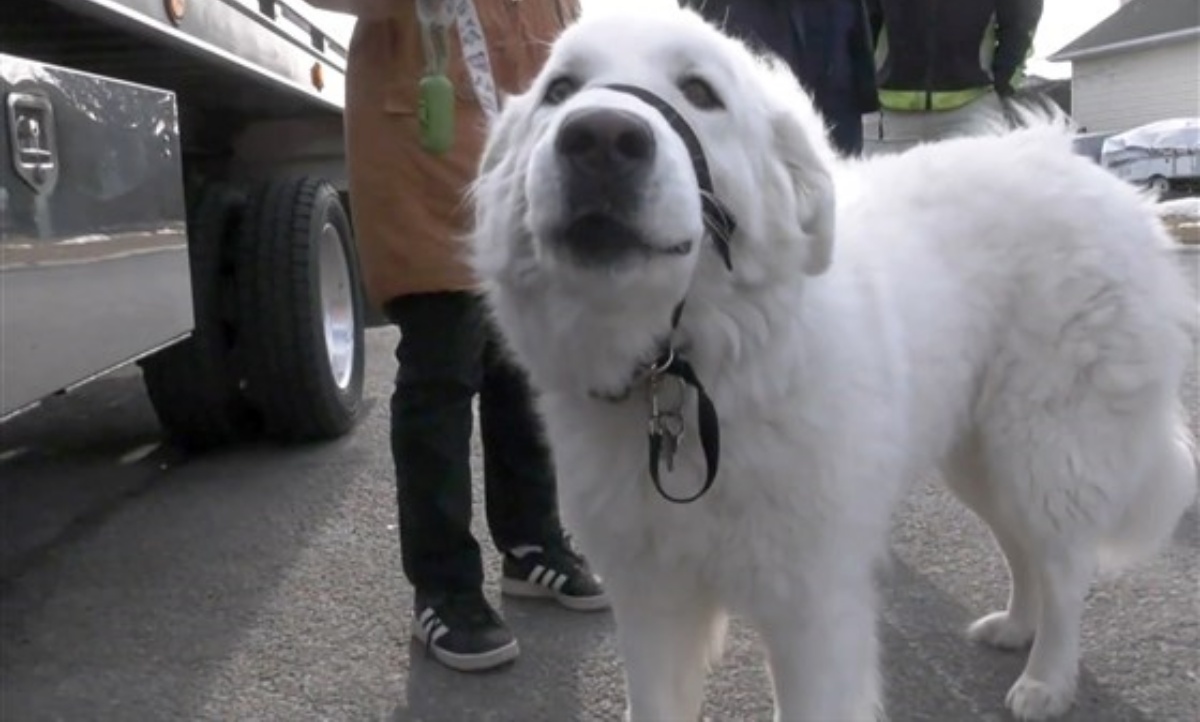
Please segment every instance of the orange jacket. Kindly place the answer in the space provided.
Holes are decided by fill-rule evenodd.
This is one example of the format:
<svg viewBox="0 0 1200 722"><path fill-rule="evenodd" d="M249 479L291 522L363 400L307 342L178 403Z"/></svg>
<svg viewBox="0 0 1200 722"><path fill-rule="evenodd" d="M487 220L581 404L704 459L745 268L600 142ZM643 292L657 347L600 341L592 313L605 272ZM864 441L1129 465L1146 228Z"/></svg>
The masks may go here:
<svg viewBox="0 0 1200 722"><path fill-rule="evenodd" d="M349 49L345 121L351 206L363 275L369 299L378 305L405 294L473 289L475 285L465 262L463 234L469 229L470 210L465 201L465 190L475 175L484 140L485 117L473 94L471 80L465 69L456 31L452 28L449 75L457 92L455 144L449 153L437 157L420 148L417 116L418 82L425 68L419 25L413 0L398 0L402 12L385 20L359 19ZM515 93L525 89L544 63L551 42L578 13L578 0L474 0L488 45L490 60L498 93Z"/></svg>

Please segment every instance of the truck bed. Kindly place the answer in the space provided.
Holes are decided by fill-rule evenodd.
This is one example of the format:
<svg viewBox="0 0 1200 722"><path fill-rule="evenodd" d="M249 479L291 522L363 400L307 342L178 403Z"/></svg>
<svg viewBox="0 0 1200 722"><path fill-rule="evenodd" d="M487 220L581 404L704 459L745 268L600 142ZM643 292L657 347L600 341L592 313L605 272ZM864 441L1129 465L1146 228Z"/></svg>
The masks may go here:
<svg viewBox="0 0 1200 722"><path fill-rule="evenodd" d="M202 320L209 329L224 329L208 304L198 316L193 301L229 292L233 272L225 268L237 243L260 242L257 235L235 232L236 221L263 182L298 175L345 183L342 129L346 49L309 20L310 8L298 0L3 0L0 15L0 270L0 335L7 339L0 362L0 419L133 360L170 358L159 351L178 350ZM177 374L228 360L229 348L222 347L198 362L199 351L172 367ZM320 295L306 287L295 295L305 304ZM178 404L198 398L201 410L209 403L199 391ZM191 388L202 380L173 383L176 388ZM193 256L209 259L200 272ZM191 406L170 418L180 418L196 410ZM201 202L206 198L228 199L223 204Z"/></svg>

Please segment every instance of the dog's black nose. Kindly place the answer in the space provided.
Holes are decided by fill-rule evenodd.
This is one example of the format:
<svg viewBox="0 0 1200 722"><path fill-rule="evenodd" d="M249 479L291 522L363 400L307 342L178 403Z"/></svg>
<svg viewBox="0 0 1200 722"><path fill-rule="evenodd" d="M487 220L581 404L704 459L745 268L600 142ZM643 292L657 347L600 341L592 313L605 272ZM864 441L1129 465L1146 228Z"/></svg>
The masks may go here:
<svg viewBox="0 0 1200 722"><path fill-rule="evenodd" d="M576 111L566 118L560 128L556 140L556 151L570 166L572 170L584 176L598 177L627 176L649 168L655 153L655 140L651 124L632 112L610 108L593 108Z"/></svg>

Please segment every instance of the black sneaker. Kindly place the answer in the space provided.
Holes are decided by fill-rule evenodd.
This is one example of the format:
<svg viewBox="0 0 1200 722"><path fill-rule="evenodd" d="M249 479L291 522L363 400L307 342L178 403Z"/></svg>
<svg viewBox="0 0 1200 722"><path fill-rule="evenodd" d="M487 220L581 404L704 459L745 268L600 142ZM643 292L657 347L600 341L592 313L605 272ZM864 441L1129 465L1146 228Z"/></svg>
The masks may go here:
<svg viewBox="0 0 1200 722"><path fill-rule="evenodd" d="M609 603L599 579L591 572L583 558L565 544L560 546L546 547L529 545L517 547L505 552L503 560L503 571L500 584L502 592L511 596L553 599L566 608L578 611L598 611L608 608Z"/></svg>
<svg viewBox="0 0 1200 722"><path fill-rule="evenodd" d="M422 643L436 660L448 667L462 672L477 672L491 669L512 661L519 655L518 642L499 616L479 593L467 593L424 598L419 594L414 616L413 635L418 642Z"/></svg>

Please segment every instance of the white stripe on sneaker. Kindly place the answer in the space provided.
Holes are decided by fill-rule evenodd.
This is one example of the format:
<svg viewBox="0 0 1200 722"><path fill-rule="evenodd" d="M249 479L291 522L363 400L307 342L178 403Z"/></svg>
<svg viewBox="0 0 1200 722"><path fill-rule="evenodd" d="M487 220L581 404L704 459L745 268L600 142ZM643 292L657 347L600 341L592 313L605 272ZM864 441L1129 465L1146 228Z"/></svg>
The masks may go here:
<svg viewBox="0 0 1200 722"><path fill-rule="evenodd" d="M431 630L436 625L440 624L440 621L432 608L428 608L419 615L418 620L424 637L428 639Z"/></svg>
<svg viewBox="0 0 1200 722"><path fill-rule="evenodd" d="M429 643L434 644L443 636L449 632L449 628L438 620L435 627L429 637Z"/></svg>
<svg viewBox="0 0 1200 722"><path fill-rule="evenodd" d="M563 587L569 579L569 575L565 573L545 566L539 563L535 565L527 577L527 581L532 584L542 587L557 593L561 592Z"/></svg>
<svg viewBox="0 0 1200 722"><path fill-rule="evenodd" d="M426 645L431 645L451 630L442 622L431 607L426 609L416 618L420 629L420 638Z"/></svg>

